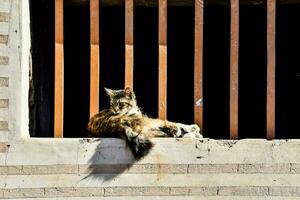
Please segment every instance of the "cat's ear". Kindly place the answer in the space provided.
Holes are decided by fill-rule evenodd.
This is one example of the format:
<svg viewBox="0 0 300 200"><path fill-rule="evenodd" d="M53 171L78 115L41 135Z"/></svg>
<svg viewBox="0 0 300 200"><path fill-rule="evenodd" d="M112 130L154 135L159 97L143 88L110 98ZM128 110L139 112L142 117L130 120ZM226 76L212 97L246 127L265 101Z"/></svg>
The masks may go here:
<svg viewBox="0 0 300 200"><path fill-rule="evenodd" d="M113 90L109 89L104 87L105 90L108 96L112 96L114 94Z"/></svg>
<svg viewBox="0 0 300 200"><path fill-rule="evenodd" d="M125 88L124 92L126 97L130 98L131 99L135 99L135 95L133 91L132 92L131 88L127 87L128 88Z"/></svg>

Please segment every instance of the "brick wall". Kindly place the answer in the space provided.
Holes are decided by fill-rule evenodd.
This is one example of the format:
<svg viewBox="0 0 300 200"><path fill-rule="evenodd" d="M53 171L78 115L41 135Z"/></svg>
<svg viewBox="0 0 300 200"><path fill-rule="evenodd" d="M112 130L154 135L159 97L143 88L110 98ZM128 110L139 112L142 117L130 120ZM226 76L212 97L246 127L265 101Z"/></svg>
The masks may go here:
<svg viewBox="0 0 300 200"><path fill-rule="evenodd" d="M8 141L9 119L9 77L10 73L9 44L9 33L10 11L10 0L2 0L0 3L0 151L7 151L6 144L7 140Z"/></svg>

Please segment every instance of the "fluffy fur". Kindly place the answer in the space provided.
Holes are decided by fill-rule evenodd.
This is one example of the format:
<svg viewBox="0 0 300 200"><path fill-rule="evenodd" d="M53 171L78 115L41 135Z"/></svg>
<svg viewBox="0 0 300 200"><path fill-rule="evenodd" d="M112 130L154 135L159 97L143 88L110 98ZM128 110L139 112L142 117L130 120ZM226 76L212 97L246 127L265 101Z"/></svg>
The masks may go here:
<svg viewBox="0 0 300 200"><path fill-rule="evenodd" d="M196 125L186 125L184 124L171 122L163 120L150 118L143 114L138 106L134 92L129 88L122 90L113 90L105 88L106 92L110 99L110 109L103 110L92 117L89 122L88 125L89 136L94 137L121 137L126 141L132 152L135 157L139 158L147 154L153 145L153 144L150 140L151 137L195 137L199 138L203 136L200 133L200 128Z"/></svg>

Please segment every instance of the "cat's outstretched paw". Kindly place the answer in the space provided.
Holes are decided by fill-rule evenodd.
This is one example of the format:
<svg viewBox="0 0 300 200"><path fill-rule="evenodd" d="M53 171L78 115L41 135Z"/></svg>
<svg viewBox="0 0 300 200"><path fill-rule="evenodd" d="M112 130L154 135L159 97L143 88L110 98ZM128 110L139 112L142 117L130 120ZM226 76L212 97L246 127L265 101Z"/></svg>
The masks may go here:
<svg viewBox="0 0 300 200"><path fill-rule="evenodd" d="M200 133L200 127L196 124L192 124L194 125L190 125L190 132L196 133Z"/></svg>
<svg viewBox="0 0 300 200"><path fill-rule="evenodd" d="M186 138L203 138L202 134L200 132L200 127L198 125L194 124L192 125L190 125L188 129L188 133L184 134L183 137Z"/></svg>

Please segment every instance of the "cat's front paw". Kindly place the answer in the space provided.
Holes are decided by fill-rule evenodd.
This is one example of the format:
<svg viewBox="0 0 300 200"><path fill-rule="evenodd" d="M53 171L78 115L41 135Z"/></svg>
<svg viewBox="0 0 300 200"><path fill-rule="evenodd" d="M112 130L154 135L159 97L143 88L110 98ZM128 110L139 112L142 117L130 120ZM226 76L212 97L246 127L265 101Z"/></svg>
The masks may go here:
<svg viewBox="0 0 300 200"><path fill-rule="evenodd" d="M192 124L194 125L190 125L190 131L188 132L196 133L200 133L200 127L196 124Z"/></svg>

